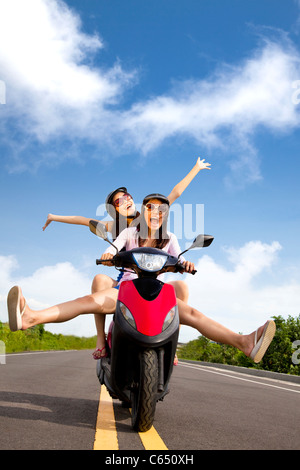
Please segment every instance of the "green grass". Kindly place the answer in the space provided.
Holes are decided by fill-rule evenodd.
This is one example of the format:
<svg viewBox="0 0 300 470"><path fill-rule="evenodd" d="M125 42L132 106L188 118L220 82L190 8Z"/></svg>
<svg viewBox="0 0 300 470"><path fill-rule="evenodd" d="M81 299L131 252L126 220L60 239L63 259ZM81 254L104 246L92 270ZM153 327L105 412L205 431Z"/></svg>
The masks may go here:
<svg viewBox="0 0 300 470"><path fill-rule="evenodd" d="M40 325L24 331L11 332L8 325L0 322L0 340L5 344L5 353L9 353L29 351L55 350L86 349L94 349L96 344L96 336L87 338L83 337L69 336L65 336L61 334L54 334L46 331L43 325Z"/></svg>

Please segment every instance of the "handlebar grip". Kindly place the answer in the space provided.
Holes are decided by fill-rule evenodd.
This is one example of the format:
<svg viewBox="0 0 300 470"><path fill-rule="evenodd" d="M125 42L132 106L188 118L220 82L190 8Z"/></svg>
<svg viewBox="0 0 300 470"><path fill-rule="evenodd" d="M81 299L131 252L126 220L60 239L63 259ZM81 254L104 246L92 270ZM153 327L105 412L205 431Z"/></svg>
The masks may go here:
<svg viewBox="0 0 300 470"><path fill-rule="evenodd" d="M96 259L96 265L97 265L103 264L104 263L102 262L107 260L97 259Z"/></svg>
<svg viewBox="0 0 300 470"><path fill-rule="evenodd" d="M103 259L96 259L96 265L105 264L109 262L113 263L114 261L114 258L112 259L107 260ZM113 265L115 264L111 264Z"/></svg>
<svg viewBox="0 0 300 470"><path fill-rule="evenodd" d="M177 272L184 273L185 271L185 270L182 264L178 264L180 265L177 265ZM193 270L190 274L195 275L197 272L197 270Z"/></svg>

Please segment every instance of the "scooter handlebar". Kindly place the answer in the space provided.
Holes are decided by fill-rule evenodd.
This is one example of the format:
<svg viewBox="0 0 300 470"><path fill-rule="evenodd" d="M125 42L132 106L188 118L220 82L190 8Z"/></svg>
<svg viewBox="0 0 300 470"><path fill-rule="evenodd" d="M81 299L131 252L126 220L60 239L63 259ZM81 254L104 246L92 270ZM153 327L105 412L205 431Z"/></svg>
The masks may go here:
<svg viewBox="0 0 300 470"><path fill-rule="evenodd" d="M105 264L110 263L108 262L112 263L113 261L113 259L108 260L96 259L96 265Z"/></svg>
<svg viewBox="0 0 300 470"><path fill-rule="evenodd" d="M113 259L109 260L96 259L96 265L105 264L107 264L109 262L113 263ZM185 272L184 267L182 264L178 264L176 267L176 271L174 272L179 272L183 273ZM195 275L197 272L197 270L193 270L190 274Z"/></svg>
<svg viewBox="0 0 300 470"><path fill-rule="evenodd" d="M175 272L185 273L186 272L184 268L183 264L179 263L180 264L177 264L176 270ZM195 275L197 272L197 270L194 270L190 272L190 274Z"/></svg>

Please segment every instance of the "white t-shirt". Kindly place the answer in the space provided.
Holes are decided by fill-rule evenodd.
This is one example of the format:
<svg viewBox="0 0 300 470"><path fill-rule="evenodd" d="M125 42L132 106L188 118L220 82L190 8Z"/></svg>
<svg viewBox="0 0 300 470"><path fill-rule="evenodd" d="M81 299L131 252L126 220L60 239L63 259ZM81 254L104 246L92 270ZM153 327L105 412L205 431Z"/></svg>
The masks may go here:
<svg viewBox="0 0 300 470"><path fill-rule="evenodd" d="M139 233L136 227L128 227L122 231L114 242L114 245L118 248L119 252L123 247L127 251L139 247ZM178 257L182 250L181 250L176 236L172 232L167 232L169 239L167 243L162 250L175 257ZM134 273L125 271L123 276L119 283L125 280L130 280L135 278L138 276ZM116 254L116 250L112 246L108 246L110 247L104 252L114 255ZM179 257L181 262L185 261L183 257ZM157 277L161 280L163 275Z"/></svg>

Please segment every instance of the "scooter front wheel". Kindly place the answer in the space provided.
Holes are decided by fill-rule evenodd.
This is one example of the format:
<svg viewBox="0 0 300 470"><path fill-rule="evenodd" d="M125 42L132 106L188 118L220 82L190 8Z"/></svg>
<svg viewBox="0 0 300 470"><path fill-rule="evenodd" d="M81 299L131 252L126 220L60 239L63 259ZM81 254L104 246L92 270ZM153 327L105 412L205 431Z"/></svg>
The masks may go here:
<svg viewBox="0 0 300 470"><path fill-rule="evenodd" d="M133 391L131 396L132 406L132 423L133 429L139 432L144 432L150 429L153 424L156 406L158 381L158 360L156 351L151 349L141 352L139 356L140 361L140 375L137 389Z"/></svg>

